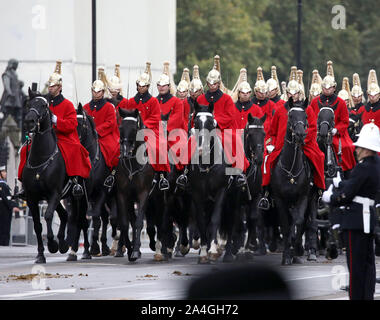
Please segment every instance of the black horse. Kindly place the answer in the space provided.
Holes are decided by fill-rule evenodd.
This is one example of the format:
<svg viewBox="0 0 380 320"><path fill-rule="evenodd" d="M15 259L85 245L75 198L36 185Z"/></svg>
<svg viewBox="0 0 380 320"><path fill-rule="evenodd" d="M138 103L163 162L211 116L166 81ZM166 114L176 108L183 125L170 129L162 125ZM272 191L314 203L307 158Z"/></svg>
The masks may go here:
<svg viewBox="0 0 380 320"><path fill-rule="evenodd" d="M112 236L116 236L116 196L113 188L109 194L103 182L110 173L110 169L106 166L104 158L100 150L100 146L95 124L91 116L87 114L79 102L77 110L77 115L78 125L77 129L79 138L82 144L88 150L92 167L89 178L86 182L89 204L88 215L92 217L92 222L93 232L92 241L90 249L90 254L96 256L100 254L100 249L98 243L99 233L101 222L103 226L101 239L102 247L102 255L108 255L110 250L107 244L107 227L109 218L111 215ZM82 219L81 228L84 232L86 242L88 225L87 220ZM104 205L108 202L108 208Z"/></svg>
<svg viewBox="0 0 380 320"><path fill-rule="evenodd" d="M307 115L305 111L308 105L308 101L293 103L291 97L288 102L289 106L287 128L285 138L284 145L273 170L271 181L272 194L279 214L282 234L283 234L284 248L282 259L282 264L289 265L298 261L296 249L302 247L302 236L305 220L305 215L309 200L310 195L312 178L310 165L302 149L306 135L307 124Z"/></svg>
<svg viewBox="0 0 380 320"><path fill-rule="evenodd" d="M44 247L42 239L42 226L40 220L39 201L46 200L48 205L45 215L45 219L47 223L48 234L47 235L49 252L55 253L59 249L62 254L68 251L68 245L64 238L67 219L67 214L60 202L65 196L69 197L75 215L86 206L84 197L77 199L72 194L70 184L70 179L66 172L64 159L57 145L57 138L52 126L52 115L46 98L35 92L29 90L29 95L28 110L24 121L27 131L34 133L30 151L27 155L27 162L22 174L22 179L28 206L33 216L34 228L37 237L38 247L38 253L35 263L46 263L46 259L44 255ZM59 245L56 243L52 229L52 224L53 214L56 209L61 219L61 223L58 235ZM73 215L68 216L71 220Z"/></svg>
<svg viewBox="0 0 380 320"><path fill-rule="evenodd" d="M325 154L324 171L326 189L333 183L333 178L337 177L338 171L343 178L342 170L338 163L338 158L334 151L332 143L333 137L332 131L335 125L335 119L334 110L327 105L322 105L318 114L317 127L318 125L317 141L320 149ZM320 220L318 220L321 234L320 248L322 249L326 248L326 258L330 259L334 259L338 257L339 237L338 229L333 226L339 225L340 215L339 208L334 208L325 204L321 203L318 212Z"/></svg>
<svg viewBox="0 0 380 320"><path fill-rule="evenodd" d="M143 225L144 214L146 210L149 193L152 187L152 183L154 175L154 171L152 167L146 160L143 140L138 139L138 133L144 126L138 110L129 110L119 109L119 113L122 118L120 128L120 158L116 174L117 206L118 225L121 232L117 252L115 256L123 256L122 248L124 244L127 248L128 257L129 261L135 261L142 256L140 250L141 244L140 238ZM129 224L131 224L132 230L132 244L129 239ZM135 204L137 204L137 209L135 212Z"/></svg>
<svg viewBox="0 0 380 320"><path fill-rule="evenodd" d="M199 263L206 263L217 260L220 255L217 246L217 232L220 226L222 209L229 177L226 173L226 166L218 137L214 133L216 128L213 113L214 106L212 102L207 106L199 105L195 102L194 107L195 111L194 120L196 147L195 153L192 158L192 162L189 172L189 183L195 208L197 225L200 233L201 245Z"/></svg>

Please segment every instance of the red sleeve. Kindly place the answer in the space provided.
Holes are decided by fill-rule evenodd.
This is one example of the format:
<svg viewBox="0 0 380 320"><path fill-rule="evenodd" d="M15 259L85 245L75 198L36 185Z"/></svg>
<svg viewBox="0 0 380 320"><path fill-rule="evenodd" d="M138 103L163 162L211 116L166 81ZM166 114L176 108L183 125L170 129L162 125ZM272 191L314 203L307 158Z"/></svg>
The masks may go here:
<svg viewBox="0 0 380 320"><path fill-rule="evenodd" d="M270 144L275 145L278 132L279 128L279 120L281 111L279 108L275 113L272 119L270 128L267 134L265 140L266 138L265 144ZM270 139L271 139L271 141L267 141Z"/></svg>
<svg viewBox="0 0 380 320"><path fill-rule="evenodd" d="M314 97L310 104L310 105L312 108L314 112L315 117L316 119L318 118L319 110L318 101L319 97Z"/></svg>
<svg viewBox="0 0 380 320"><path fill-rule="evenodd" d="M188 126L190 110L190 106L186 98L182 101L183 105L183 116L184 130L188 131Z"/></svg>
<svg viewBox="0 0 380 320"><path fill-rule="evenodd" d="M115 112L115 110L112 104L108 103L106 103L101 110L103 111L102 114L102 119L98 119L96 129L97 132L100 137L103 137L107 135L112 133L114 129L114 126L117 126Z"/></svg>
<svg viewBox="0 0 380 320"><path fill-rule="evenodd" d="M128 100L125 98L123 98L118 105L118 107L124 109L128 109Z"/></svg>
<svg viewBox="0 0 380 320"><path fill-rule="evenodd" d="M171 113L169 118L167 130L169 132L174 129L182 128L183 126L183 115L184 113L183 108L183 104L181 100L177 98L173 98L176 99L176 100L174 104L172 113Z"/></svg>
<svg viewBox="0 0 380 320"><path fill-rule="evenodd" d="M305 144L313 143L313 141L316 141L317 135L317 119L313 110L311 106L308 106L306 110L307 115L308 127L307 131L307 135L305 139Z"/></svg>
<svg viewBox="0 0 380 320"><path fill-rule="evenodd" d="M145 119L143 119L144 123L145 124L147 128L154 130L158 130L159 126L159 123L161 119L161 115L159 103L157 99L153 97L148 101L148 105L149 104Z"/></svg>
<svg viewBox="0 0 380 320"><path fill-rule="evenodd" d="M72 103L68 100L64 100L65 105L63 106L64 110L64 116L57 117L57 122L54 126L59 133L70 133L76 130L78 124L77 121L77 115L74 107Z"/></svg>
<svg viewBox="0 0 380 320"><path fill-rule="evenodd" d="M214 108L215 119L218 114L218 118L216 119L218 123L219 128L223 130L226 129L235 129L237 128L234 111L235 106L232 99L229 95L225 94L224 95L223 107L222 110L221 110L216 111Z"/></svg>
<svg viewBox="0 0 380 320"><path fill-rule="evenodd" d="M253 114L251 115L258 118L262 118L263 117L265 113L262 111L260 107L255 104L253 104L249 113Z"/></svg>
<svg viewBox="0 0 380 320"><path fill-rule="evenodd" d="M340 136L344 136L346 131L347 131L349 124L349 116L346 104L342 99L339 103L337 112L337 116L335 118L335 127L338 131L340 135Z"/></svg>

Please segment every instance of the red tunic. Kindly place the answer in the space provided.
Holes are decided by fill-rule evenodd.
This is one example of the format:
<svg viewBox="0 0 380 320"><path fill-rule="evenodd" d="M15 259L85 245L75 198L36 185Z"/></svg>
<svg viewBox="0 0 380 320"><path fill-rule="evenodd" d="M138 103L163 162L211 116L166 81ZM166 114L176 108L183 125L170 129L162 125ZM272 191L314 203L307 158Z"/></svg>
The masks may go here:
<svg viewBox="0 0 380 320"><path fill-rule="evenodd" d="M92 100L87 104L83 107L89 115L93 117L99 138L99 144L107 166L112 170L113 167L117 166L119 160L120 152L120 148L119 141L120 137L119 130L117 124L114 105L110 103L105 100L106 99L102 99L98 101Z"/></svg>
<svg viewBox="0 0 380 320"><path fill-rule="evenodd" d="M171 155L178 170L183 170L184 166L187 162L187 126L185 125L184 114L185 116L183 102L178 98L168 93L162 96L160 95L156 97L159 102L161 115L162 116L170 115L167 121L167 138L168 136L167 145L168 151L170 150Z"/></svg>
<svg viewBox="0 0 380 320"><path fill-rule="evenodd" d="M374 122L374 124L380 128L380 100L374 104L369 103L365 106L363 106L362 115L362 121L363 125L373 122Z"/></svg>
<svg viewBox="0 0 380 320"><path fill-rule="evenodd" d="M351 170L356 164L354 153L355 147L348 133L349 120L349 116L347 108L345 101L338 97L335 94L329 97L322 95L317 97L312 100L311 104L317 119L319 112L319 104L328 105L333 108L335 116L335 127L338 131L333 138L333 148L336 154L338 153L339 149L339 139L341 142L342 153L341 157L342 161L339 165L341 165L343 171Z"/></svg>
<svg viewBox="0 0 380 320"><path fill-rule="evenodd" d="M237 124L238 129L243 129L246 127L248 120L248 115L250 114L254 117L260 118L264 116L264 114L260 107L255 104L251 101L247 101L246 103L242 103L238 100L235 104L236 109L235 112L235 120Z"/></svg>
<svg viewBox="0 0 380 320"><path fill-rule="evenodd" d="M225 153L228 160L233 166L245 172L249 166L249 162L245 156L242 140L236 137L238 127L235 116L235 110L236 108L231 97L220 90L212 93L210 91L198 97L197 101L199 105L209 105L209 103L214 102L214 117L220 130L220 136ZM231 129L228 133L224 130ZM238 136L242 135L240 132Z"/></svg>
<svg viewBox="0 0 380 320"><path fill-rule="evenodd" d="M66 170L68 176L80 176L84 178L88 178L91 170L91 164L88 151L81 145L77 131L77 115L74 106L70 101L66 99L60 94L52 100L49 107L52 113L57 116L57 123L53 125L57 138L57 144L65 162ZM26 162L26 146L24 146L21 151L20 156L20 162L18 174L18 177L21 182L22 176L22 172Z"/></svg>
<svg viewBox="0 0 380 320"><path fill-rule="evenodd" d="M275 148L264 161L262 166L263 176L263 180L262 185L264 186L270 184L271 171L274 167L277 159L280 154L283 147L286 134L288 118L288 102L279 106L274 115L268 136L274 137L275 145L274 143ZM305 143L302 148L306 156L314 166L314 182L318 188L325 189L324 172L324 153L319 148L316 140L317 130L317 120L311 107L309 105L306 110L308 124L307 135L305 139Z"/></svg>
<svg viewBox="0 0 380 320"><path fill-rule="evenodd" d="M191 99L192 98L188 98L183 100L182 99L184 115L183 117L184 121L184 127L187 133L188 130L189 122L189 120L191 109L191 105L190 107L189 99Z"/></svg>
<svg viewBox="0 0 380 320"><path fill-rule="evenodd" d="M142 95L138 94L128 100L127 107L126 109L135 109L139 110L141 118L145 126L152 131L155 137L151 137L148 131L146 132L145 139L147 146L148 155L150 163L155 171L163 171L170 172L170 168L167 153L167 148L160 148L160 134L163 130L161 123L161 119L160 106L157 99L147 92Z"/></svg>

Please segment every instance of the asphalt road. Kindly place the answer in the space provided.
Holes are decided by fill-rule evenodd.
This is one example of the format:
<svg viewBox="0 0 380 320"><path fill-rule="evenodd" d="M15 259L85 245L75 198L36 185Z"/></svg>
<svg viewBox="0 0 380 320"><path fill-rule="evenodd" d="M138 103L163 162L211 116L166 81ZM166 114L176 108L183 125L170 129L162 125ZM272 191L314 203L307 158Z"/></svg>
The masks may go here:
<svg viewBox="0 0 380 320"><path fill-rule="evenodd" d="M167 262L153 262L153 253L147 246L147 242L143 240L142 258L135 262L128 262L127 256L123 258L107 257L94 257L90 260L79 259L84 248L79 249L78 262L66 262L67 254L50 254L45 250L47 263L43 265L34 265L34 259L37 253L37 246L0 247L0 300L23 300L27 299L50 300L104 300L108 299L147 300L177 300L184 299L191 281L208 272L216 272L230 266L220 261L209 265L198 265L197 260L197 252L192 249L186 257L174 258ZM281 253L270 253L265 256L256 256L251 265L265 263L276 268L292 290L293 299L332 300L347 300L347 292L338 289L346 283L348 277L345 256L341 255L337 259L330 261L319 255L317 262L308 262L304 258L304 263L290 266L281 266ZM380 300L380 286L377 285L375 298ZM42 278L30 276L42 272L46 275ZM380 274L379 262L380 258L376 258L377 273Z"/></svg>

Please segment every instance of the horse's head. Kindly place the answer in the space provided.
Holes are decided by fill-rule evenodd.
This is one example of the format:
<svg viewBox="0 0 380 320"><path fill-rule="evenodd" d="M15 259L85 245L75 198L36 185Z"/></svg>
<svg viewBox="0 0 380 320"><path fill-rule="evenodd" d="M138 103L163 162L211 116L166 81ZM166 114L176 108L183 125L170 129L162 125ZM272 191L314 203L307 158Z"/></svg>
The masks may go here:
<svg viewBox="0 0 380 320"><path fill-rule="evenodd" d="M47 99L40 94L33 91L29 87L29 99L27 105L28 110L24 120L25 126L27 132L32 132L37 133L45 131L50 126L51 128L51 122L49 104Z"/></svg>
<svg viewBox="0 0 380 320"><path fill-rule="evenodd" d="M248 121L247 125L245 129L245 143L246 155L250 160L255 162L261 166L263 160L264 144L265 133L263 125L266 119L266 114L261 118L254 117L250 114L248 114Z"/></svg>
<svg viewBox="0 0 380 320"><path fill-rule="evenodd" d="M136 141L137 133L141 126L141 120L139 112L137 109L129 110L119 108L119 113L122 119L119 129L120 131L120 138L121 158L127 158L133 156L136 151Z"/></svg>
<svg viewBox="0 0 380 320"><path fill-rule="evenodd" d="M89 146L86 144L91 143L87 140L90 135L92 135L96 139L97 135L93 118L87 114L85 110L83 108L81 103L79 103L77 109L76 108L78 126L77 124L77 132L81 143L87 148Z"/></svg>
<svg viewBox="0 0 380 320"><path fill-rule="evenodd" d="M318 137L321 141L326 142L328 137L331 137L331 132L335 125L335 119L334 110L330 107L327 105L322 105L322 106L319 111L318 116L317 123L318 133Z"/></svg>
<svg viewBox="0 0 380 320"><path fill-rule="evenodd" d="M294 102L292 98L289 98L288 103L289 103L288 120L288 127L290 130L292 137L292 142L293 142L299 145L304 144L304 141L307 134L308 123L307 120L306 108L308 107L308 98L304 102L300 101Z"/></svg>
<svg viewBox="0 0 380 320"><path fill-rule="evenodd" d="M211 134L216 127L216 122L213 115L214 104L210 103L208 106L204 105L199 105L197 101L195 101L194 106L195 111L194 120L194 124L195 134L197 138L199 155L206 154L211 152L210 140Z"/></svg>

